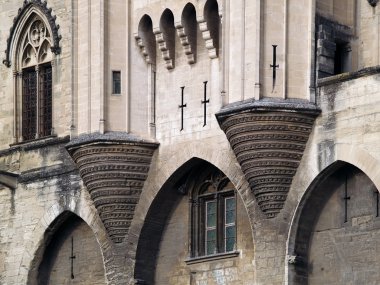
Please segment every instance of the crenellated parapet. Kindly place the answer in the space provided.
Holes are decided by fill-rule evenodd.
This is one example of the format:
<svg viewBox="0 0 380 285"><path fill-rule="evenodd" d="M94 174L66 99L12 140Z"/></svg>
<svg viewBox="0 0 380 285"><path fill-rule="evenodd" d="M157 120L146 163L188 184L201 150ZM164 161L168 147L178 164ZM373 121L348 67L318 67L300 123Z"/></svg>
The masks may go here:
<svg viewBox="0 0 380 285"><path fill-rule="evenodd" d="M88 190L101 219L111 239L116 243L122 242L127 234L134 215L134 211L139 199L143 186L148 174L153 154L158 145L157 143L139 140L129 135L122 135L114 133L104 135L96 134L77 138L68 144L66 147L78 167L82 179Z"/></svg>
<svg viewBox="0 0 380 285"><path fill-rule="evenodd" d="M313 127L314 122L320 111L315 105L304 101L266 99L258 101L251 100L228 105L216 114L220 126L226 135L249 184L263 213L269 218L275 217L282 209L294 176L301 160L307 142Z"/></svg>

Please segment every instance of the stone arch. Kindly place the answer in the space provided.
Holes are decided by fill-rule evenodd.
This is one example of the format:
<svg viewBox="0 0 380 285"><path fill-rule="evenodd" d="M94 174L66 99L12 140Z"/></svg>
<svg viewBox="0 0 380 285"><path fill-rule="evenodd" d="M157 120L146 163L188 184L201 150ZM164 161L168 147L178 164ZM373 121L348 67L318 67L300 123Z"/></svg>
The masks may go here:
<svg viewBox="0 0 380 285"><path fill-rule="evenodd" d="M341 145L337 150L336 157L340 159L334 161L327 166L315 177L302 197L298 205L292 220L287 243L286 269L286 284L307 284L309 272L313 266L309 264L311 243L313 235L314 229L324 208L338 189L339 183L341 184L342 180L337 181L336 177L342 177L344 171L355 171L364 175L377 191L380 191L375 180L378 176L373 176L375 169L370 167L376 160L364 151L349 145ZM368 169L371 173L370 175L363 169Z"/></svg>
<svg viewBox="0 0 380 285"><path fill-rule="evenodd" d="M140 20L138 26L138 31L136 35L135 33L135 38L143 56L144 56L147 63L155 65L156 63L156 44L155 37L153 31L153 25L152 20L150 16L146 14L144 14Z"/></svg>
<svg viewBox="0 0 380 285"><path fill-rule="evenodd" d="M195 173L202 168L208 168L219 169L214 165L198 157L193 157L187 161L173 172L165 182L151 202L140 232L137 243L136 258L134 276L136 280L142 284L155 284L156 263L159 257L158 256L162 243L162 239L168 223L177 207L180 203L188 204L184 200L189 199L192 194L190 190L192 182L190 177L200 177ZM239 212L244 212L248 227L244 227L247 232L244 236L248 240L251 238L252 245L250 249L252 249L251 255L253 256L253 241L251 225L247 211L239 192L237 191L239 199L238 204L244 206L239 208ZM181 234L186 236L184 243L190 242L190 238L188 235L188 228ZM187 225L190 227L190 223Z"/></svg>
<svg viewBox="0 0 380 285"><path fill-rule="evenodd" d="M52 14L52 9L47 7L47 2L39 0L32 0L28 1L24 0L23 6L19 10L17 15L13 21L13 26L11 27L9 36L7 40L7 48L5 52L6 56L3 62L7 67L11 67L12 61L15 61L17 55L16 51L19 44L20 38L22 35L23 30L29 19L33 14L37 15L42 19L43 19L51 35L52 39L51 48L51 52L56 55L60 54L61 50L59 44L61 37L58 32L59 30L59 26L56 22L56 16Z"/></svg>
<svg viewBox="0 0 380 285"><path fill-rule="evenodd" d="M83 203L82 199L76 196L70 195L60 196L60 201L53 204L48 208L36 226L30 239L26 245L22 260L22 265L29 269L27 280L27 284L37 284L38 273L38 269L43 257L47 245L51 239L63 223L64 223L71 217L77 217L83 221L91 230L99 246L102 256L112 242L109 240L101 221L94 208L81 207L80 204Z"/></svg>

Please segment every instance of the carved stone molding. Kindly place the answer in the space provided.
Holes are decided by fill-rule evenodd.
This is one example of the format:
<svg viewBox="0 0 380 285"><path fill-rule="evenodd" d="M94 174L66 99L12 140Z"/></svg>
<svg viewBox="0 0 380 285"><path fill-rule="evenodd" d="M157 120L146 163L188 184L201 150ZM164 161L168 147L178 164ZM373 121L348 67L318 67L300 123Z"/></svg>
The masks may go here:
<svg viewBox="0 0 380 285"><path fill-rule="evenodd" d="M10 29L10 33L7 42L7 48L5 51L6 56L3 62L7 67L11 67L11 63L10 54L12 41L14 40L15 32L26 11L33 6L42 12L46 16L49 25L52 32L52 46L50 47L51 51L55 54L60 54L61 50L59 43L62 37L57 33L60 27L56 22L56 16L52 14L52 9L47 7L47 2L39 0L24 0L23 5L18 11L17 15L13 21L13 25Z"/></svg>
<svg viewBox="0 0 380 285"><path fill-rule="evenodd" d="M368 0L368 3L373 7L375 7L377 5L378 1L379 0Z"/></svg>
<svg viewBox="0 0 380 285"><path fill-rule="evenodd" d="M261 209L268 218L274 218L283 207L286 197L304 151L309 136L312 130L313 124L320 111L315 105L302 101L278 100L247 101L225 107L216 115L221 128L225 133L228 139L240 165Z"/></svg>
<svg viewBox="0 0 380 285"><path fill-rule="evenodd" d="M79 169L80 174L88 190L100 217L111 239L116 243L122 242L127 234L134 215L134 211L137 204L150 167L152 156L159 144L135 139L130 137L120 138L116 139L109 135L99 135L83 139L83 137L69 143L66 147Z"/></svg>

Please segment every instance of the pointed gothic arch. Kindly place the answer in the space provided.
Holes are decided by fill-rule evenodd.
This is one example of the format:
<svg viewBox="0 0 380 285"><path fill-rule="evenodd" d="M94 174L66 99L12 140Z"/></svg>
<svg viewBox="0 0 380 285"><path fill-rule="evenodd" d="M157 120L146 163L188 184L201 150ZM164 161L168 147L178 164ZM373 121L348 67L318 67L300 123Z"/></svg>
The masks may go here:
<svg viewBox="0 0 380 285"><path fill-rule="evenodd" d="M71 284L80 284L85 281L94 284L101 285L106 284L105 273L105 269L103 261L102 253L94 233L88 224L79 216L69 210L65 210L58 215L45 231L40 245L34 255L29 271L27 284L35 285L54 284L58 284L64 280L71 280Z"/></svg>
<svg viewBox="0 0 380 285"><path fill-rule="evenodd" d="M22 8L20 8L18 14L14 20L14 24L10 30L10 35L7 41L6 57L2 62L9 67L12 65L13 74L14 122L13 134L15 143L25 141L41 138L53 135L54 131L53 120L53 78L55 77L54 66L55 58L60 52L59 42L61 37L58 33L59 26L55 22L57 17L52 15L52 9L47 7L47 3L39 0L25 1Z"/></svg>
<svg viewBox="0 0 380 285"><path fill-rule="evenodd" d="M348 162L338 160L324 169L312 182L303 196L294 215L290 229L287 245L287 284L321 284L334 283L333 278L338 278L340 282L344 282L343 275L349 278L358 277L354 282L358 284L365 282L359 279L364 275L357 266L357 260L355 254L348 254L340 249L349 247L348 241L358 236L362 236L366 244L370 244L375 253L371 254L360 253L360 260L365 260L366 256L372 261L374 256L380 256L373 245L377 240L370 237L376 237L380 230L379 219L379 190L370 176L361 169ZM373 266L368 269L376 272L375 267L379 262L372 262ZM364 246L359 244L352 244L360 248ZM354 270L358 271L353 275Z"/></svg>
<svg viewBox="0 0 380 285"><path fill-rule="evenodd" d="M217 167L202 159L194 157L187 161L175 171L163 185L153 200L146 215L137 243L136 260L134 275L137 284L167 284L175 271L179 270L184 279L193 277L188 277L199 269L203 262L207 262L216 258L222 263L233 258L239 260L236 264L237 272L241 269L239 265L240 260L246 262L252 262L253 256L253 241L251 227L248 215L242 199L230 181ZM198 239L197 234L204 228L198 226L194 210L192 206L193 197L209 187L224 191L226 185L232 188L233 197L237 197L236 208L236 223L240 230L237 240L238 246L227 250L223 249L218 252L195 254L192 246L194 241ZM253 268L246 270L246 278L253 280ZM240 253L239 248L245 252L244 256L237 258ZM190 268L196 270L191 274ZM175 269L178 265L181 269ZM165 268L170 269L168 273Z"/></svg>
<svg viewBox="0 0 380 285"><path fill-rule="evenodd" d="M39 15L44 21L51 34L52 41L51 46L51 52L56 55L60 54L61 50L59 43L61 39L61 36L58 32L60 27L56 22L56 16L52 14L52 9L47 7L47 2L39 0L24 0L23 5L18 11L17 15L13 21L13 26L11 27L9 36L7 40L7 48L5 51L5 58L2 62L8 67L10 67L16 55L15 54L19 40L25 25L29 18L34 14Z"/></svg>

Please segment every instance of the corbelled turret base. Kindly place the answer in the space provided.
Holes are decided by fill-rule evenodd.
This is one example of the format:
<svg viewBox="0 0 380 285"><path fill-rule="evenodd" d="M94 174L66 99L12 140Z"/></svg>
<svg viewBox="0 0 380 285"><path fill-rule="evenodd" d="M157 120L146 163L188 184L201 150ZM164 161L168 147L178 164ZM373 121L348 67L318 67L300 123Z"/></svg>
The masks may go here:
<svg viewBox="0 0 380 285"><path fill-rule="evenodd" d="M301 159L315 120L320 111L315 105L301 101L287 100L266 99L258 101L249 100L226 106L216 115L220 126L226 135L254 194L261 209L268 218L274 218L283 207L291 184Z"/></svg>
<svg viewBox="0 0 380 285"><path fill-rule="evenodd" d="M88 135L78 138L69 143L66 147L79 169L81 177L89 192L101 219L111 239L116 243L122 242L127 234L134 215L135 206L137 205L142 189L148 173L154 151L158 146L158 144L137 139L129 135L117 133L109 133L105 135L96 134Z"/></svg>

